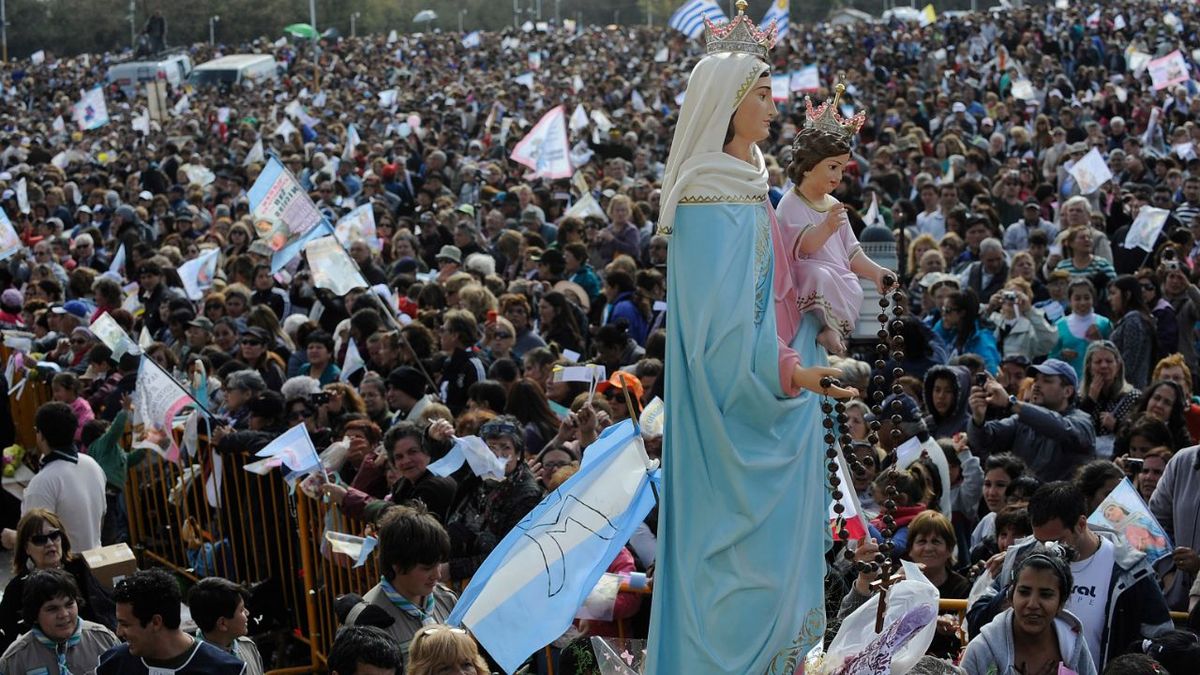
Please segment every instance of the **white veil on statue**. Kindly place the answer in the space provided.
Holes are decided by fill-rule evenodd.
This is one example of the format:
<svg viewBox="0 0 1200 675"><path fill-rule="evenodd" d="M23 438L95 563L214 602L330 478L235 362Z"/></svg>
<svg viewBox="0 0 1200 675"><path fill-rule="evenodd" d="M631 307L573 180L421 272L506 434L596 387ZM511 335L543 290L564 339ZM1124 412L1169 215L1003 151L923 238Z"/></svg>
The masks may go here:
<svg viewBox="0 0 1200 675"><path fill-rule="evenodd" d="M752 165L723 152L725 137L736 108L755 84L770 69L762 60L750 54L723 52L708 55L697 64L690 75L683 105L675 130L662 182L662 199L658 232L663 235L672 233L676 206L681 202L707 202L720 201L761 202L767 197L768 179L765 163L757 146L752 147ZM735 90L729 83L737 83Z"/></svg>

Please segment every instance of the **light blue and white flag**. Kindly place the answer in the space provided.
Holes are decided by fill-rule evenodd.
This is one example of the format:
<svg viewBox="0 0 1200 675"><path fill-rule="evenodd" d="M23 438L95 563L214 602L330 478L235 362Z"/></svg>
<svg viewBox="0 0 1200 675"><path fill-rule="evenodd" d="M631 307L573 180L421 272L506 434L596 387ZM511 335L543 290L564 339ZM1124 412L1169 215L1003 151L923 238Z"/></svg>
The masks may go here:
<svg viewBox="0 0 1200 675"><path fill-rule="evenodd" d="M348 125L346 133L346 140L341 159L348 162L354 160L354 153L357 146L361 143L361 139L356 129L355 125L352 123Z"/></svg>
<svg viewBox="0 0 1200 675"><path fill-rule="evenodd" d="M669 27L684 33L689 39L694 39L700 36L705 28L704 17L715 23L727 20L726 16L717 3L710 0L689 0L673 13L668 23Z"/></svg>
<svg viewBox="0 0 1200 675"><path fill-rule="evenodd" d="M471 49L481 46L481 35L480 31L473 31L463 36L461 43L464 48Z"/></svg>
<svg viewBox="0 0 1200 675"><path fill-rule="evenodd" d="M265 447L256 453L257 457L274 459L291 471L286 478L290 480L296 477L322 468L319 456L311 439L304 423L299 423L278 437Z"/></svg>
<svg viewBox="0 0 1200 675"><path fill-rule="evenodd" d="M655 504L652 483L657 464L649 459L635 425L629 420L611 427L587 449L581 470L543 500L499 543L474 576L446 623L467 626L507 674L514 672L527 657L562 634L619 551Z"/></svg>
<svg viewBox="0 0 1200 675"><path fill-rule="evenodd" d="M780 40L784 38L788 35L789 21L789 8L790 0L774 0L771 6L764 15L759 27L765 30L773 20L778 28L777 36Z"/></svg>
<svg viewBox="0 0 1200 675"><path fill-rule="evenodd" d="M212 248L202 253L194 259L187 261L180 265L177 271L188 299L195 301L202 299L204 291L212 287L216 275L220 249Z"/></svg>
<svg viewBox="0 0 1200 675"><path fill-rule="evenodd" d="M110 122L102 87L98 86L83 93L80 101L74 105L73 117L79 129L84 131L98 128Z"/></svg>
<svg viewBox="0 0 1200 675"><path fill-rule="evenodd" d="M271 157L248 193L256 235L265 241L274 253L271 262L273 275L282 269L298 255L307 242L333 232L333 227L321 213L295 177L288 171L276 157Z"/></svg>

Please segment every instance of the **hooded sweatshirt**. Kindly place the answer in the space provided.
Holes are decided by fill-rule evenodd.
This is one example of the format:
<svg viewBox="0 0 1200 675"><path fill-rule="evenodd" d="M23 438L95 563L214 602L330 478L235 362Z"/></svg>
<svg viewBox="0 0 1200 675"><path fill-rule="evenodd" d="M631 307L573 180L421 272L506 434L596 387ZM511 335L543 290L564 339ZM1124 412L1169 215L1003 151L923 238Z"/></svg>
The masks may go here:
<svg viewBox="0 0 1200 675"><path fill-rule="evenodd" d="M1008 608L990 623L984 626L979 635L968 644L961 666L971 675L1011 675L1017 672L1014 667L1015 647L1013 639L1013 609ZM1080 621L1068 611L1063 610L1054 618L1053 627L1057 634L1062 663L1079 675L1096 675L1097 671L1086 645Z"/></svg>
<svg viewBox="0 0 1200 675"><path fill-rule="evenodd" d="M968 402L970 391L970 372L965 366L946 366L938 365L928 369L924 379L923 394L925 409L930 412L925 417L925 425L934 439L951 438L958 433L966 431L970 417ZM935 411L932 398L935 378L950 376L955 392L955 399L951 410L944 416Z"/></svg>

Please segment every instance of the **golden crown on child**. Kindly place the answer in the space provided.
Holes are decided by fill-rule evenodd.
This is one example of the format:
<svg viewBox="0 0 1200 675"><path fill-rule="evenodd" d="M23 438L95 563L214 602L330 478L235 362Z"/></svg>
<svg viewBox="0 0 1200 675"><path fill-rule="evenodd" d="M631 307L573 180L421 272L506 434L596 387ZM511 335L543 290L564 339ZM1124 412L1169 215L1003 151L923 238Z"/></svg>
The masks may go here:
<svg viewBox="0 0 1200 675"><path fill-rule="evenodd" d="M736 4L739 13L730 21L718 27L704 16L706 50L707 54L722 53L743 53L758 57L767 61L770 49L774 46L778 29L774 21L764 29L760 30L744 13L748 3L744 0L739 0Z"/></svg>
<svg viewBox="0 0 1200 675"><path fill-rule="evenodd" d="M827 100L814 110L811 99L805 96L806 112L806 118L804 128L812 128L835 133L847 137L851 137L858 132L865 122L866 118L865 111L861 111L849 118L845 118L838 113L838 105L846 88L845 83L838 83L835 87L835 97L831 100Z"/></svg>

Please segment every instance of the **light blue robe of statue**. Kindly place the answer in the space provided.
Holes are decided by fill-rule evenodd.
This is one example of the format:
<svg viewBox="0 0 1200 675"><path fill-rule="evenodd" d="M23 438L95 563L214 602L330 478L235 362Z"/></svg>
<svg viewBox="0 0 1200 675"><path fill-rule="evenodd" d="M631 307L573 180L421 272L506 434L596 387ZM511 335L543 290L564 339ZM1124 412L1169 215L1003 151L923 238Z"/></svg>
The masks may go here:
<svg viewBox="0 0 1200 675"><path fill-rule="evenodd" d="M809 393L787 399L781 387L772 282L774 267L770 219L764 205L725 203L678 206L669 255L664 483L660 501L657 564L646 674L660 675L792 674L801 658L823 636L825 552L828 535L828 494L819 396ZM815 344L817 321L805 320L793 343L804 366L825 365L825 354Z"/></svg>

